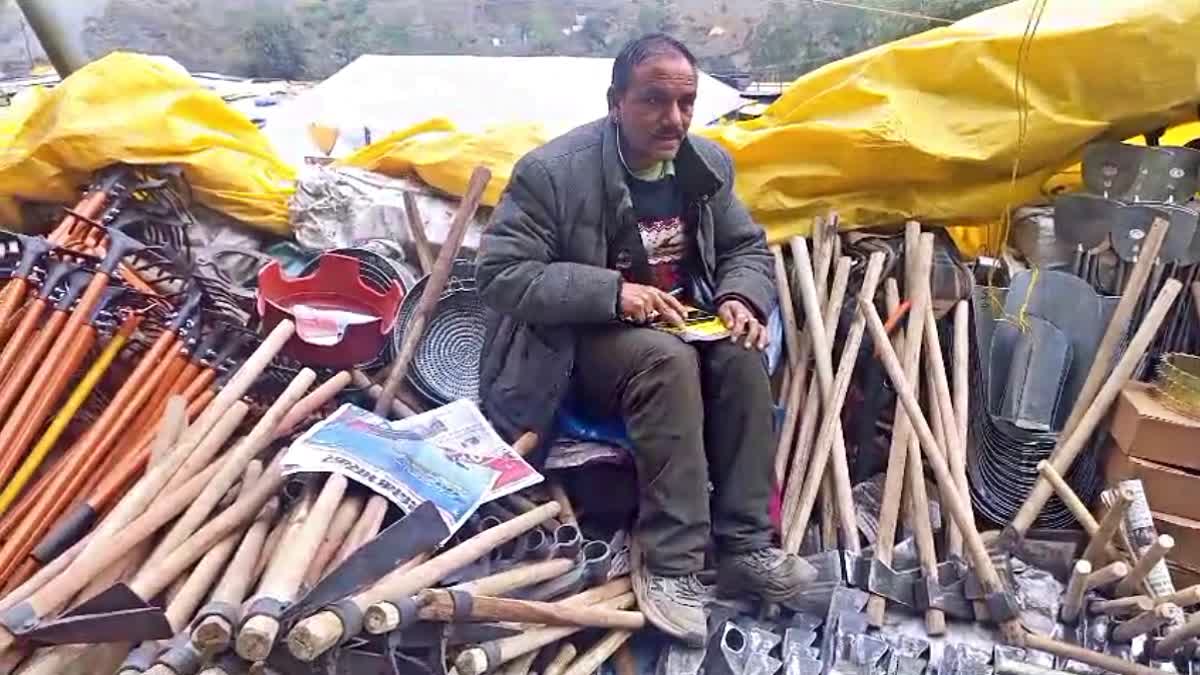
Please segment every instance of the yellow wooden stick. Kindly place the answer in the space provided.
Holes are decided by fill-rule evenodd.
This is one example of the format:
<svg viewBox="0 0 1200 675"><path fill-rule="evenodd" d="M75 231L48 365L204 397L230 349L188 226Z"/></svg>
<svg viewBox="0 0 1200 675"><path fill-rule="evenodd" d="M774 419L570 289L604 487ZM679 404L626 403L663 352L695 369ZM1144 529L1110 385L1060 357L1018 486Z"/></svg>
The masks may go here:
<svg viewBox="0 0 1200 675"><path fill-rule="evenodd" d="M49 425L46 431L0 494L0 514L4 513L16 499L53 448L67 427L124 346L140 322L139 315L131 315L121 326L74 389L66 402Z"/></svg>

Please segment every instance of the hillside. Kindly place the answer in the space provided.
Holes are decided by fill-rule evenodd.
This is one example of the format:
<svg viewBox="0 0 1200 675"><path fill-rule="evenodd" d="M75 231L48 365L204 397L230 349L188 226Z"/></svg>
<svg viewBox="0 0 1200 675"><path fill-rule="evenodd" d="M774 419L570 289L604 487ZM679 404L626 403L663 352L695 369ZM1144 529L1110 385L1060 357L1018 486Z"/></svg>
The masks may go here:
<svg viewBox="0 0 1200 675"><path fill-rule="evenodd" d="M750 71L757 79L787 79L841 57L939 24L930 20L799 0L430 0L72 0L78 9L79 38L93 57L118 49L168 54L194 70L267 77L324 78L361 53L462 53L496 55L612 55L626 39L641 33L660 30L675 34L693 47L709 72ZM0 2L0 71L13 76L28 71L30 58L43 58L32 33L22 35L20 14L13 1ZM956 19L997 4L1003 0L871 0L870 5L899 12Z"/></svg>

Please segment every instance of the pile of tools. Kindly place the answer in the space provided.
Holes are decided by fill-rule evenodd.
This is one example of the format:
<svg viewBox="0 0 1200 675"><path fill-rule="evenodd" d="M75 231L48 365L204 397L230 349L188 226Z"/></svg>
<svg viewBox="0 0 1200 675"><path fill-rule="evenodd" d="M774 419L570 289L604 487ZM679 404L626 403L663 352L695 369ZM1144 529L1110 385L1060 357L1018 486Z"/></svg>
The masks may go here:
<svg viewBox="0 0 1200 675"><path fill-rule="evenodd" d="M198 273L188 243L189 215L178 174L168 169L140 170L117 166L99 173L80 201L45 238L5 232L2 263L8 276L0 295L0 423L4 440L0 455L0 586L10 590L80 537L123 494L148 463L155 428L172 396L183 397L188 419L194 419L227 383L227 375L257 338L246 329L251 314L218 281Z"/></svg>
<svg viewBox="0 0 1200 675"><path fill-rule="evenodd" d="M911 223L906 232L903 297L896 279L881 280L882 253L870 257L862 274L856 313L846 331L836 371L830 336L837 333L851 261L839 256L837 239L815 231L812 255L805 240L792 241L790 273L781 247L774 250L788 352L783 420L776 474L784 486L782 512L783 542L789 552L809 553L829 592L851 586L867 592L862 610L866 625L882 627L887 604L922 613L929 636L945 635L947 618L999 624L1003 640L1118 672L1147 672L1138 664L1027 632L1021 625L1010 572L1015 561L1055 572L1066 583L1077 551L1078 537L1059 531L1048 533L1030 529L1054 492L1046 472L1053 471L1055 485L1075 493L1062 477L1089 445L1121 387L1131 378L1174 306L1181 284L1169 279L1147 299L1141 298L1168 224L1156 222L1142 248L1147 253L1129 274L1127 295L1114 307L1085 377L1081 375L1077 395L1059 440L1043 453L1043 472L1030 474L1001 536L981 536L975 525L967 467L981 440L971 434L979 397L971 395L971 315L966 301L956 305L946 318L953 335L947 359L929 297L933 238ZM870 335L874 358L882 361L897 400L877 528L869 552L862 549L847 466L850 462L841 431L844 404L865 333ZM940 547L930 523L926 469L932 470L941 511L949 518ZM1154 567L1158 551L1128 548L1121 554L1130 570ZM1059 507L1087 524L1078 496ZM805 323L799 333L791 288L798 287ZM874 300L881 286L889 314L886 324L877 313ZM896 548L902 516L913 539ZM913 560L912 569L892 565L898 554ZM1115 572L1106 568L1093 587ZM819 505L821 522L809 527ZM833 558L813 551L837 551ZM811 357L816 372L806 372Z"/></svg>
<svg viewBox="0 0 1200 675"><path fill-rule="evenodd" d="M365 372L318 372L282 358L297 332L289 317L275 316L262 337L250 332L254 309L190 258L186 213L176 176L117 168L103 174L47 238L11 235L0 262L10 278L0 294L0 637L0 671L24 673L344 673L589 675L610 658L624 675L635 672L629 640L646 623L635 602L623 534L582 523L557 480L486 504L454 534L431 503L401 515L388 501L339 475L283 475L281 450L312 420L359 387L390 417L409 416L418 403L407 388L435 310L451 285L463 235L490 176L479 170L439 255L420 254L427 276L406 303L408 313L373 383ZM1175 589L1162 561L1175 543L1154 531L1136 483L1105 493L1108 514L1097 521L1083 503L1096 477L1073 472L1122 387L1135 373L1175 309L1181 282L1148 283L1169 225L1155 222L1123 284L1128 292L1108 310L1089 368L1080 374L1059 435L1040 429L1038 454L1011 469L1020 480L1002 533L978 531L979 458L996 439L982 424L976 315L987 294L964 292L948 305L939 291L934 235L908 224L898 266L881 250L848 256L832 219L774 252L785 342L777 464L783 549L805 556L821 575L802 597L779 608L710 596L710 645L698 651L672 645L659 659L664 672L762 675L852 670L920 673L932 662L928 643L886 629L898 612L921 616L926 637L946 637L955 621L995 625L1002 645L981 659L996 672L1015 672L1012 660L1042 655L1052 668L1073 662L1138 675L1165 661L1190 659L1200 623L1183 612L1200 603L1197 589ZM852 475L855 445L842 428L857 372L878 362L895 397L876 524L864 543ZM1052 633L1027 621L1020 569L1032 567L1057 577ZM1084 537L1033 529L1054 496L1057 510L1078 521ZM970 672L979 654L949 643L941 659L946 672ZM939 532L928 515L935 502L946 524ZM527 434L514 447L528 452L537 442Z"/></svg>

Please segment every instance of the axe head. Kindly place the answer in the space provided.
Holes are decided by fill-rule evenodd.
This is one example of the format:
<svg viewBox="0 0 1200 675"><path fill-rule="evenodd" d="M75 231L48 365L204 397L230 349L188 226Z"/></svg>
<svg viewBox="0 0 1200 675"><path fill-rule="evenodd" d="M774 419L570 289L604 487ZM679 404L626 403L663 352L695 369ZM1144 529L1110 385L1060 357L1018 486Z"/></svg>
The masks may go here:
<svg viewBox="0 0 1200 675"><path fill-rule="evenodd" d="M1029 565L1049 572L1062 582L1069 579L1074 563L1079 557L1086 542L1086 536L1081 530L1053 529L1033 529L1022 535L1010 527L1005 529L989 547L993 550L1019 559Z"/></svg>

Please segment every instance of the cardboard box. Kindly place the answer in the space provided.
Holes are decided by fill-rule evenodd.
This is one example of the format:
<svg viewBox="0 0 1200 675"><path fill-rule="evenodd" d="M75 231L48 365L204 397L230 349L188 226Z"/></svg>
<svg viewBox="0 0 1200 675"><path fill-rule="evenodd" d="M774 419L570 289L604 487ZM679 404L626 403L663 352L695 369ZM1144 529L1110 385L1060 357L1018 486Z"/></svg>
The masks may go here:
<svg viewBox="0 0 1200 675"><path fill-rule="evenodd" d="M1189 569L1184 567L1169 563L1168 566L1176 590L1182 590L1191 586L1200 585L1200 571Z"/></svg>
<svg viewBox="0 0 1200 675"><path fill-rule="evenodd" d="M1200 470L1200 422L1174 412L1158 401L1149 385L1141 383L1130 383L1123 390L1118 400L1109 431L1117 445L1126 455L1150 460L1169 465Z"/></svg>
<svg viewBox="0 0 1200 675"><path fill-rule="evenodd" d="M1200 520L1200 473L1195 472L1124 454L1110 443L1107 448L1107 459L1106 476L1108 485L1115 485L1119 480L1141 479L1150 506L1153 512Z"/></svg>
<svg viewBox="0 0 1200 675"><path fill-rule="evenodd" d="M1168 557L1168 562L1173 565L1188 570L1200 570L1200 521L1181 517L1154 512L1153 516L1156 528L1159 534L1167 534L1175 538L1175 545ZM1177 587L1183 587L1177 581Z"/></svg>

